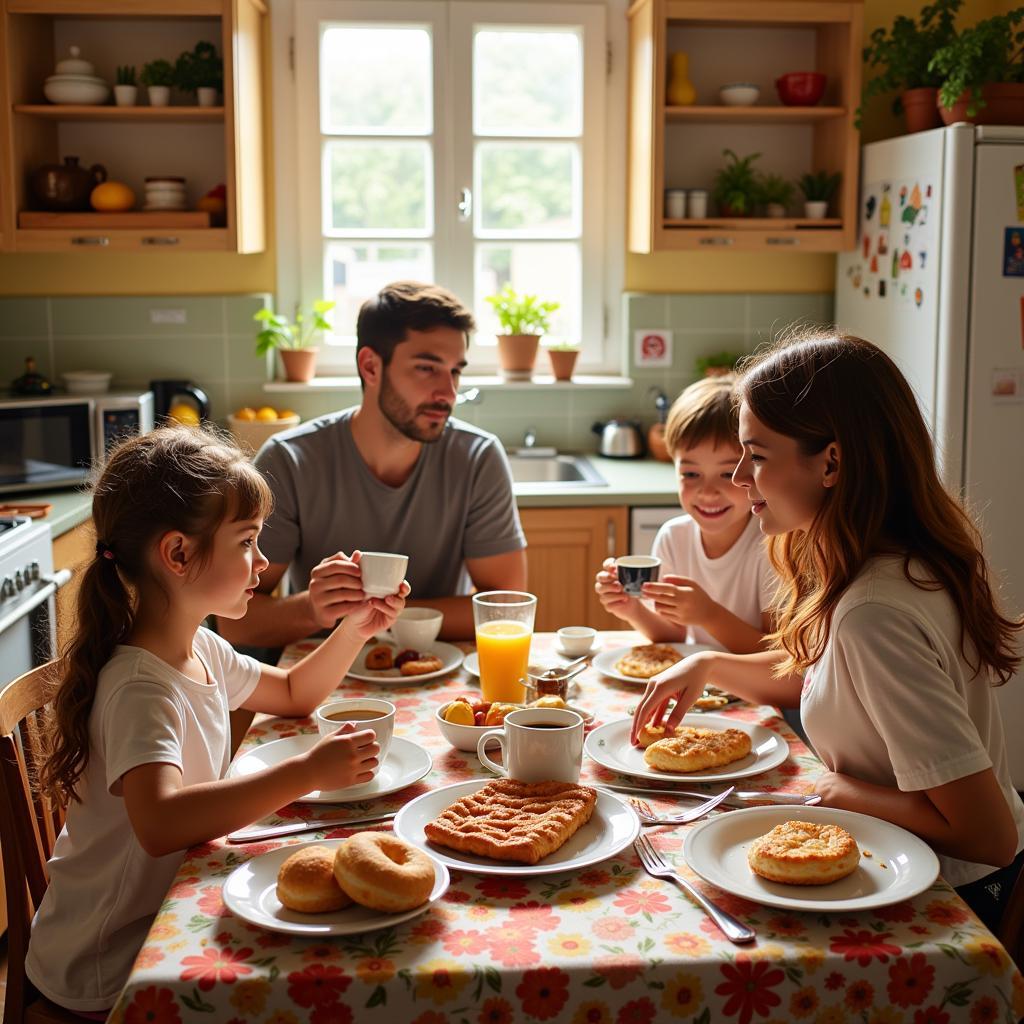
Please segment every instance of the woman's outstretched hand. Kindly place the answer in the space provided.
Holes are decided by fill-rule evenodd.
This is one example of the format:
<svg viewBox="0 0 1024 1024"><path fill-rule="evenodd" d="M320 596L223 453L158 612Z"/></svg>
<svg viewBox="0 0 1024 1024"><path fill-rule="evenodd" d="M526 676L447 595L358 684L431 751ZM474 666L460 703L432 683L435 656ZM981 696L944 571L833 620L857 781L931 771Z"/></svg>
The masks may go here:
<svg viewBox="0 0 1024 1024"><path fill-rule="evenodd" d="M655 725L661 724L671 699L675 696L676 702L665 723L667 731L674 728L697 699L702 695L708 679L709 661L703 651L686 658L650 679L642 699L634 715L630 737L631 744L639 747L639 734L644 725L651 723Z"/></svg>

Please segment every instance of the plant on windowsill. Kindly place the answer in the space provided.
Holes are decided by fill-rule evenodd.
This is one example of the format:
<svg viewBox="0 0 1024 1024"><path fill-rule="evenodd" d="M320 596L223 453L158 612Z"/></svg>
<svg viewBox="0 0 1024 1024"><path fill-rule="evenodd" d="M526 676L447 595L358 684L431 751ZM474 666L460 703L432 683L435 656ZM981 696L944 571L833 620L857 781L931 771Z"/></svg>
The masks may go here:
<svg viewBox="0 0 1024 1024"><path fill-rule="evenodd" d="M753 163L760 157L760 153L751 154L741 159L729 148L722 153L731 161L716 173L712 192L720 217L746 217L752 214L759 198L759 180L757 171L753 167Z"/></svg>
<svg viewBox="0 0 1024 1024"><path fill-rule="evenodd" d="M558 302L540 301L535 295L518 293L507 283L497 294L486 297L486 301L491 305L504 333L497 335L499 359L503 376L508 380L529 380L532 374L541 336L550 330L550 315L561 307Z"/></svg>
<svg viewBox="0 0 1024 1024"><path fill-rule="evenodd" d="M805 197L804 210L806 219L822 219L827 216L829 203L839 187L841 176L838 172L831 174L823 170L805 174L799 179L799 186Z"/></svg>
<svg viewBox="0 0 1024 1024"><path fill-rule="evenodd" d="M575 364L580 352L580 346L568 343L560 343L546 346L552 367L553 376L556 381L571 381Z"/></svg>
<svg viewBox="0 0 1024 1024"><path fill-rule="evenodd" d="M759 179L759 200L765 207L766 215L771 218L782 218L786 216L795 191L793 183L777 174L766 174Z"/></svg>
<svg viewBox="0 0 1024 1024"><path fill-rule="evenodd" d="M733 352L726 350L696 358L695 365L698 374L704 377L713 377L720 376L733 371L740 360L744 358L744 353Z"/></svg>
<svg viewBox="0 0 1024 1024"><path fill-rule="evenodd" d="M308 314L297 312L294 325L285 317L268 308L260 310L252 318L263 325L257 336L256 354L262 356L275 348L279 352L286 380L294 382L307 382L314 377L318 350L317 342L324 331L329 331L331 326L325 315L336 306L334 302L323 300L313 302L312 311Z"/></svg>
<svg viewBox="0 0 1024 1024"><path fill-rule="evenodd" d="M175 83L182 91L196 94L198 105L202 107L212 107L216 105L217 96L223 87L223 63L213 43L200 40L192 50L183 52L177 59L174 71Z"/></svg>

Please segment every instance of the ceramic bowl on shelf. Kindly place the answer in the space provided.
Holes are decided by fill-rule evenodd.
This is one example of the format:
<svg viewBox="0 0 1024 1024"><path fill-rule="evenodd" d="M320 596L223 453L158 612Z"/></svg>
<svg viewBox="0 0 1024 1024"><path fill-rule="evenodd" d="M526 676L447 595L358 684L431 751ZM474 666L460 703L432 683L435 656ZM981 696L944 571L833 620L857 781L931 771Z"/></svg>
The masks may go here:
<svg viewBox="0 0 1024 1024"><path fill-rule="evenodd" d="M61 374L66 389L69 394L102 394L108 391L113 374L110 371L67 371Z"/></svg>
<svg viewBox="0 0 1024 1024"><path fill-rule="evenodd" d="M760 90L758 86L752 83L739 82L741 83L731 83L721 86L719 90L719 97L722 104L728 106L753 106L760 97Z"/></svg>
<svg viewBox="0 0 1024 1024"><path fill-rule="evenodd" d="M48 77L43 84L43 93L50 102L56 104L98 105L106 102L110 95L110 87L103 79L93 76L63 74Z"/></svg>
<svg viewBox="0 0 1024 1024"><path fill-rule="evenodd" d="M779 77L775 83L778 94L782 103L787 106L814 106L819 102L824 94L826 83L826 76L819 72L790 72Z"/></svg>

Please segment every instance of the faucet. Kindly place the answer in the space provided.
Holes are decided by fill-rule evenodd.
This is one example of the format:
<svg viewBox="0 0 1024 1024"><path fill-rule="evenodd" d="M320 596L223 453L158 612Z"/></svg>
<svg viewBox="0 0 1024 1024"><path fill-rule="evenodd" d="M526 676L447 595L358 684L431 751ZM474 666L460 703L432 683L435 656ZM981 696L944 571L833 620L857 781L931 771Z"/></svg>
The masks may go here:
<svg viewBox="0 0 1024 1024"><path fill-rule="evenodd" d="M532 449L536 443L536 430L532 427L527 427L523 439L523 447L527 449Z"/></svg>

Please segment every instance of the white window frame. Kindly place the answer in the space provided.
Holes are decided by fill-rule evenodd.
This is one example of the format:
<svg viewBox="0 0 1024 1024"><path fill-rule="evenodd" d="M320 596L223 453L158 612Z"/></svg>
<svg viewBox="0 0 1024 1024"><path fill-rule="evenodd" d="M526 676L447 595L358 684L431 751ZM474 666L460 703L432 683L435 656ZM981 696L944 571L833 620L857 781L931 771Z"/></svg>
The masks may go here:
<svg viewBox="0 0 1024 1024"><path fill-rule="evenodd" d="M273 17L292 20L295 41L285 51L295 75L275 75L275 126L278 226L278 302L287 313L296 304L308 305L323 294L320 146L298 145L296 140L320 139L318 88L319 25L325 21L375 23L389 22L430 25L433 45L434 234L432 238L435 280L445 283L469 305L475 305L472 220L460 222L453 212L462 186L473 188L472 82L471 59L473 25L581 25L584 33L582 230L580 238L583 345L579 367L590 372L622 372L623 346L610 341L617 336L620 319L617 299L623 280L624 202L607 210L606 196L624 196L624 153L609 140L624 137L625 110L609 90L615 79L625 80L624 66L610 79L607 73L606 19L618 15L622 21L622 56L625 60L624 2L609 0L615 10L594 2L499 2L480 0L274 0ZM323 346L320 361L321 373L354 374L354 352L351 346ZM487 374L497 369L496 348L481 336L470 345L470 374ZM275 34L275 70L282 49ZM454 59L462 46L467 59Z"/></svg>

